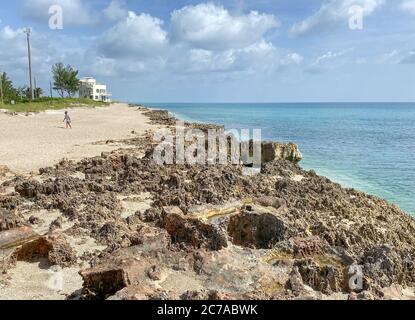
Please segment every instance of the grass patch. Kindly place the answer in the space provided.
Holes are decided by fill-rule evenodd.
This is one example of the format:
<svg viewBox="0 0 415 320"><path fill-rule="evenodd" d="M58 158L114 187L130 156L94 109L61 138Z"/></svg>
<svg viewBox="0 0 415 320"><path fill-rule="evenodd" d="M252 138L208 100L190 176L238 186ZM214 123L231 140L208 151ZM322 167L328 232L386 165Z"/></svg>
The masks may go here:
<svg viewBox="0 0 415 320"><path fill-rule="evenodd" d="M16 103L15 105L9 104L0 104L0 109L4 109L10 112L16 112L20 113L31 112L41 112L47 110L57 110L73 108L80 107L95 107L106 106L110 103L101 102L97 102L89 99L71 98L41 98L35 101Z"/></svg>

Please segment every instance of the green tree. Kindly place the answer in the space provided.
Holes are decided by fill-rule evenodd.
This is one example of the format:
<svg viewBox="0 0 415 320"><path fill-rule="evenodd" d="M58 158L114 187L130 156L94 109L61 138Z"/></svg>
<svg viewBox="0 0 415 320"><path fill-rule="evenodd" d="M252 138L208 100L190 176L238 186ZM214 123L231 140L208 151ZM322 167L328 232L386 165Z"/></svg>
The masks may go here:
<svg viewBox="0 0 415 320"><path fill-rule="evenodd" d="M69 64L66 68L66 83L65 90L71 98L78 92L79 88L78 70L73 69Z"/></svg>
<svg viewBox="0 0 415 320"><path fill-rule="evenodd" d="M17 88L17 94L19 98L18 100L26 100L31 98L30 88L29 87L25 85L26 86L21 86Z"/></svg>
<svg viewBox="0 0 415 320"><path fill-rule="evenodd" d="M34 93L36 99L37 99L43 96L43 89L38 87L39 88L35 88Z"/></svg>
<svg viewBox="0 0 415 320"><path fill-rule="evenodd" d="M10 101L14 100L18 100L18 93L17 89L15 89L12 82L9 78L7 74L8 73L4 73L0 75L1 76L1 80L0 82L2 86L3 101L6 103L10 103Z"/></svg>
<svg viewBox="0 0 415 320"><path fill-rule="evenodd" d="M78 70L76 70L69 65L65 67L63 63L56 63L52 68L53 77L54 83L54 90L56 90L62 98L65 97L66 92L68 97L73 97L79 88Z"/></svg>
<svg viewBox="0 0 415 320"><path fill-rule="evenodd" d="M29 87L25 85L26 86L22 86L17 89L17 92L20 99L18 100L30 100L31 98L31 94L30 89ZM35 88L34 91L34 95L35 99L36 99L40 98L43 94L43 92L42 88Z"/></svg>
<svg viewBox="0 0 415 320"><path fill-rule="evenodd" d="M61 98L64 98L66 78L66 69L63 63L56 63L52 68L53 77L54 85L53 89L57 91Z"/></svg>

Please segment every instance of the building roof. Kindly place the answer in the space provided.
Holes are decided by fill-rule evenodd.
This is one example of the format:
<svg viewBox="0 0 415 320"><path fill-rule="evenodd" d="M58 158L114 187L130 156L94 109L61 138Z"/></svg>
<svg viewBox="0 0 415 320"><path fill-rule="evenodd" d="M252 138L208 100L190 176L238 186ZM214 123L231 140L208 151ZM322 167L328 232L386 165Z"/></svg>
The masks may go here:
<svg viewBox="0 0 415 320"><path fill-rule="evenodd" d="M83 77L85 78L81 78L80 81L82 83L92 84L97 85L106 86L106 85L102 83L98 83L95 78L91 77Z"/></svg>

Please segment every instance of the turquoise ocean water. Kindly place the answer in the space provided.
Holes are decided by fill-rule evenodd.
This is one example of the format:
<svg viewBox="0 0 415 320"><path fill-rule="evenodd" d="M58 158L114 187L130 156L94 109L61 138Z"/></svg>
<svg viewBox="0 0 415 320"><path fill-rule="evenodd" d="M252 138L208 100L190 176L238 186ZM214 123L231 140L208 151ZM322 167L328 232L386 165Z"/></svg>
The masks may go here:
<svg viewBox="0 0 415 320"><path fill-rule="evenodd" d="M246 129L261 128L263 140L291 141L298 144L304 157L300 165L306 169L314 169L317 173L325 176L347 187L352 187L384 198L398 205L408 213L415 215L415 103L339 103L255 104L217 104L183 103L179 104L159 103L147 104L148 106L167 109L180 118L191 121L222 124L228 129Z"/></svg>

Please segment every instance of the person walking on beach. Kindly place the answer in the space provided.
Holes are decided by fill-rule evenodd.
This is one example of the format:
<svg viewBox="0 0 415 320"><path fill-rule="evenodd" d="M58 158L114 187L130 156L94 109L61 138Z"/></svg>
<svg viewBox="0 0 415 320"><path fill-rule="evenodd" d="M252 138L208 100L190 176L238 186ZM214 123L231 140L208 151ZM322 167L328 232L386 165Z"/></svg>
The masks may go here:
<svg viewBox="0 0 415 320"><path fill-rule="evenodd" d="M65 116L63 122L65 122L66 126L66 129L70 128L71 130L72 128L71 123L71 119L68 113L68 111L65 111Z"/></svg>

